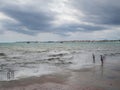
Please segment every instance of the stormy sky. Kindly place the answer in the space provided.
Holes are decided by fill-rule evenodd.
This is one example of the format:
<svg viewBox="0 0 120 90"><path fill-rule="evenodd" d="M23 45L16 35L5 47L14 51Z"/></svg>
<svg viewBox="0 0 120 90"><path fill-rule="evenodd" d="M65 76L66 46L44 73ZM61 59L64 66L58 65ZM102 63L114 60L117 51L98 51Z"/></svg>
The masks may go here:
<svg viewBox="0 0 120 90"><path fill-rule="evenodd" d="M63 40L94 40L115 39L120 39L120 0L0 0L0 42L4 42L23 41L45 41L56 40L54 41Z"/></svg>

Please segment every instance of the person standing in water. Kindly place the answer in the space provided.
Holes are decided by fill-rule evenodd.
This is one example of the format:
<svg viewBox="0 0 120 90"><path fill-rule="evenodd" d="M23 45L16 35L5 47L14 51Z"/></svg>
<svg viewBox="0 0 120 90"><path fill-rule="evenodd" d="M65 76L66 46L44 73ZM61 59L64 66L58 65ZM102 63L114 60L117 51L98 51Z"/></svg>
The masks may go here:
<svg viewBox="0 0 120 90"><path fill-rule="evenodd" d="M96 55L92 54L93 59L93 63L95 63L95 56Z"/></svg>
<svg viewBox="0 0 120 90"><path fill-rule="evenodd" d="M104 63L103 59L103 56L101 54L100 57L102 67Z"/></svg>

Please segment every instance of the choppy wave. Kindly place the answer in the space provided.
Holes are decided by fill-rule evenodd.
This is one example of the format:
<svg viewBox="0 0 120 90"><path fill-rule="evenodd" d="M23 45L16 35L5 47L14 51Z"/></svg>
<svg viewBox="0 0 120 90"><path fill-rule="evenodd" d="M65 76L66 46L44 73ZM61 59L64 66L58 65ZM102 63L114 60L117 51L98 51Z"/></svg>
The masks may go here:
<svg viewBox="0 0 120 90"><path fill-rule="evenodd" d="M120 45L118 44L101 44L95 43L91 44L83 43L68 43L59 44L61 43L52 44L46 43L44 44L37 43L33 45L27 44L23 44L21 45L17 44L4 46L0 46L0 81L8 80L12 80L26 77L33 76L38 76L51 73L56 72L60 70L78 69L86 67L90 67L95 65L99 65L100 63L100 55L106 56L111 56L120 55ZM93 62L92 54L94 53L96 59L96 63L94 65ZM28 74L29 72L29 76Z"/></svg>

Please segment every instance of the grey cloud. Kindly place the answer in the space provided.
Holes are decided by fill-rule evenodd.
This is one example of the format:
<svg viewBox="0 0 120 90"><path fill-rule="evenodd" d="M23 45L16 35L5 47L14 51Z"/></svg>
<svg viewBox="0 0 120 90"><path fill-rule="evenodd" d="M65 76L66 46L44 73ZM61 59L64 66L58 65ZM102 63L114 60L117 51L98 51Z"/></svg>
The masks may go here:
<svg viewBox="0 0 120 90"><path fill-rule="evenodd" d="M112 25L120 25L120 4L119 6L120 0L103 0L105 1L101 0L75 0L77 1L73 0L71 4L77 9L83 12L86 16L86 17L82 19L83 21L90 22L97 24L101 24Z"/></svg>
<svg viewBox="0 0 120 90"><path fill-rule="evenodd" d="M95 26L90 25L80 24L76 24L70 23L72 24L67 24L63 25L60 27L57 28L64 31L62 32L68 32L68 31L72 32L79 31L86 32L90 32L99 30L103 30L107 28L107 27L102 26L98 26L94 25Z"/></svg>
<svg viewBox="0 0 120 90"><path fill-rule="evenodd" d="M50 13L46 13L42 11L37 12L35 11L31 11L29 8L29 11L23 10L21 10L21 8L10 7L9 9L9 6L7 7L3 9L2 8L2 12L3 12L7 15L13 18L19 22L19 26L18 24L17 26L25 27L29 29L30 30L35 30L46 31L50 29L51 28L52 28L51 20L52 22L54 19L54 18ZM12 29L13 28L17 25L15 23L11 25ZM6 23L7 27L10 27L10 25L7 24L9 23ZM20 29L19 31L21 31Z"/></svg>
<svg viewBox="0 0 120 90"><path fill-rule="evenodd" d="M20 22L22 26L26 26L28 29L33 30L44 30L48 28L46 27L51 27L51 22L54 18L50 16L52 15L46 15L49 13L45 13L43 12L37 13L33 11L34 12L24 11L10 10L5 10L4 13L6 13L6 14Z"/></svg>
<svg viewBox="0 0 120 90"><path fill-rule="evenodd" d="M33 33L33 34L37 32L38 33L39 31L42 32L50 31L52 28L52 22L54 19L53 13L46 12L42 10L37 11L37 10L35 11L31 8L26 7L22 8L16 5L13 5L9 4L11 5L4 3L7 4L0 8L0 9L3 13L19 22L20 23L16 23L8 20L8 21L6 20L2 22L4 27L5 27L9 30L11 30L23 33L29 33L27 34ZM27 31L22 28L23 27L24 27L28 29Z"/></svg>

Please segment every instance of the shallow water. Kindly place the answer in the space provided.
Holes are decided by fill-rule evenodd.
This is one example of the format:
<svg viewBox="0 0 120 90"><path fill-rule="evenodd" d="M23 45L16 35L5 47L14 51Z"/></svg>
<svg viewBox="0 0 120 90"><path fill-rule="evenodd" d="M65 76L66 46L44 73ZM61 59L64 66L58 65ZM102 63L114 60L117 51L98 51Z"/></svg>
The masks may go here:
<svg viewBox="0 0 120 90"><path fill-rule="evenodd" d="M0 81L8 81L18 79L25 78L33 76L39 76L62 71L69 70L77 70L79 69L92 67L101 65L100 56L101 55L105 56L105 58L110 59L110 62L107 59L107 63L116 63L120 62L120 42L78 42L74 43L70 42L65 42L67 43L28 43L30 44L24 43L4 43L0 44ZM93 54L94 52L96 63L93 63L92 53ZM113 77L107 77L110 78L115 78Z"/></svg>

